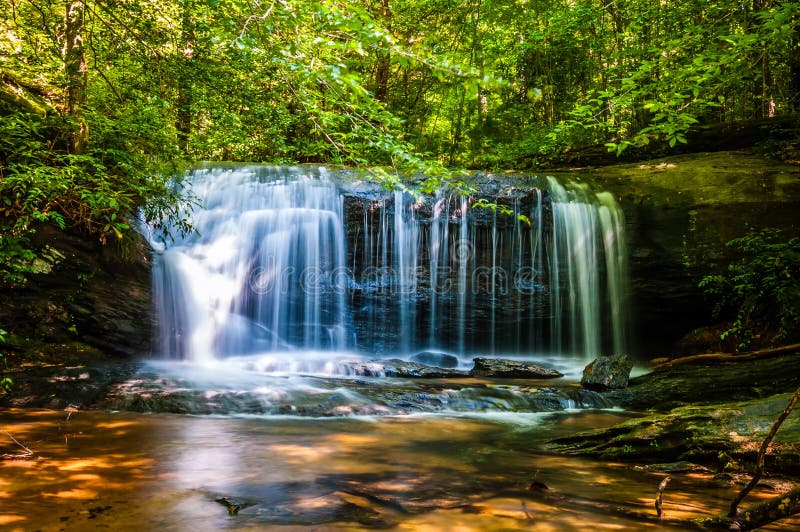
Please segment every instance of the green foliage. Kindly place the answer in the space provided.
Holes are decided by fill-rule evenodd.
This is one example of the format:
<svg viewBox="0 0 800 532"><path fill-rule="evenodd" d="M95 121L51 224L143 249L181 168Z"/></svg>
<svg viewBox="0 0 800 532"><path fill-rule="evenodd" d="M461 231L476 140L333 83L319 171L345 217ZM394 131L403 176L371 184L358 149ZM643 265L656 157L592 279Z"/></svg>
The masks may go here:
<svg viewBox="0 0 800 532"><path fill-rule="evenodd" d="M791 66L798 42L796 23L799 2L596 2L586 0L545 2L459 2L455 0L392 0L382 1L295 0L255 3L236 0L135 1L97 2L88 0L85 4L84 40L88 71L85 117L96 147L117 139L104 134L101 117L125 122L127 133L139 139L134 148L156 155L179 152L190 160L249 160L280 163L313 162L389 167L391 174L433 164L497 169L540 164L585 144L602 143L615 153L656 142L666 150L687 142L686 132L693 124L755 118L797 110L796 75ZM0 68L19 82L2 87L4 95L26 84L63 112L66 95L63 49L64 3L27 0L13 3L12 16L0 23Z"/></svg>
<svg viewBox="0 0 800 532"><path fill-rule="evenodd" d="M796 341L800 336L800 237L790 237L779 230L773 229L764 229L753 234L732 240L727 245L741 257L729 266L726 275L708 275L699 283L706 293L716 299L715 316L733 315L733 325L722 334L721 339L731 338L739 350L747 349L756 338L778 341Z"/></svg>
<svg viewBox="0 0 800 532"><path fill-rule="evenodd" d="M176 160L249 160L280 163L320 162L367 167L388 186L428 191L461 178L450 169L468 166L496 169L543 164L578 146L600 142L616 153L658 141L666 150L687 142L686 132L693 124L760 117L796 109L794 58L798 41L796 17L799 2L615 2L600 4L586 0L546 2L459 2L455 0L393 0L383 1L293 0L259 3L225 0L83 2L80 31L86 78L77 112L69 103L77 72L64 69L65 2L26 0L11 4L11 15L0 23L0 104L4 111L0 124L0 280L20 281L29 272L33 257L30 238L41 223L83 229L106 241L117 241L131 230L132 216L141 207L150 221L173 217L188 231L181 188L170 184Z"/></svg>
<svg viewBox="0 0 800 532"><path fill-rule="evenodd" d="M30 238L42 224L53 224L62 229L70 228L79 229L96 236L103 243L122 239L131 232L140 206L146 205L145 214L151 220L178 215L181 195L170 182L173 173L162 173L165 169L146 162L144 153L137 154L130 144L138 140L125 130L132 124L124 119L110 120L103 116L91 121L97 131L84 154L74 154L64 148L66 132L70 130L70 123L59 117L43 117L19 113L2 117L0 123L0 226L0 281L20 282L32 271L35 254L30 245Z"/></svg>
<svg viewBox="0 0 800 532"><path fill-rule="evenodd" d="M503 216L514 216L514 211L506 205L495 203L497 202L491 202L485 198L480 198L472 203L471 208L484 209L489 209L494 213ZM517 214L515 218L518 221L530 226L530 220L525 214Z"/></svg>

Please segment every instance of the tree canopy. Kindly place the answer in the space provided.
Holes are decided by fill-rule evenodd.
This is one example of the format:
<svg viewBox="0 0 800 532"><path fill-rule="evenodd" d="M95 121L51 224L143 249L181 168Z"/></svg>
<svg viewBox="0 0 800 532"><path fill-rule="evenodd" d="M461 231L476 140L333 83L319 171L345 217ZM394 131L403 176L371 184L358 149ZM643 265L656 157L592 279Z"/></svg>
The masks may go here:
<svg viewBox="0 0 800 532"><path fill-rule="evenodd" d="M671 147L685 142L690 126L797 113L800 103L800 2L765 0L674 1L520 0L354 0L1 0L6 17L0 23L0 272L14 278L29 258L25 241L40 223L80 227L104 240L121 237L130 227L129 215L144 204L151 219L180 215L181 197L168 181L183 161L224 160L275 162L318 162L381 167L382 178L397 182L399 172L426 171L434 187L450 167L497 168L535 166L575 146L604 142L613 153L657 141Z"/></svg>

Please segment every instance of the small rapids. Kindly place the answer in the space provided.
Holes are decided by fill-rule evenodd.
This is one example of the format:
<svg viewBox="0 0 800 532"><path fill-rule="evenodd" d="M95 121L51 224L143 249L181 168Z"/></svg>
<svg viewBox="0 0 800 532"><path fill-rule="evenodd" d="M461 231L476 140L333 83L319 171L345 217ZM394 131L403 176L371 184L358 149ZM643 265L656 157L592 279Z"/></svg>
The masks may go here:
<svg viewBox="0 0 800 532"><path fill-rule="evenodd" d="M231 358L203 365L184 362L153 361L143 364L134 376L112 387L104 405L111 410L147 412L162 412L203 415L297 416L310 418L353 416L405 416L417 414L439 414L449 416L554 412L576 409L601 409L613 407L612 403L601 394L582 389L572 381L556 383L540 381L505 381L469 378L459 379L408 379L347 376L349 358L319 360L317 368L326 371L340 371L340 376L300 374L297 366L280 366L271 356ZM305 368L314 367L313 361L309 360Z"/></svg>

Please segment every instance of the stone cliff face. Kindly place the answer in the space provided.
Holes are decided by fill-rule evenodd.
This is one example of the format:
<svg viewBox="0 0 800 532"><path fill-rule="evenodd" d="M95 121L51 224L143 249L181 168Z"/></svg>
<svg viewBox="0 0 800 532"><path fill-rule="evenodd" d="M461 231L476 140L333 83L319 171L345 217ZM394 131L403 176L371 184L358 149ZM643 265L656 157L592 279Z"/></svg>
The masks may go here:
<svg viewBox="0 0 800 532"><path fill-rule="evenodd" d="M633 328L640 353L654 355L660 352L686 352L720 349L710 341L704 345L676 345L677 341L694 329L712 324L711 305L697 285L704 275L723 271L733 258L725 243L758 228L775 227L800 232L800 167L746 152L716 152L676 156L645 162L581 170L579 175L597 188L611 191L617 198L626 215L630 262Z"/></svg>
<svg viewBox="0 0 800 532"><path fill-rule="evenodd" d="M0 310L0 322L10 335L12 342L18 345L34 347L42 342L58 344L80 342L99 349L108 354L120 356L140 355L149 353L153 325L149 251L141 241L129 251L127 256L112 247L104 247L89 237L66 233L46 226L36 234L36 243L40 250L35 266L38 273L32 274L24 285L0 289L0 296L4 302Z"/></svg>
<svg viewBox="0 0 800 532"><path fill-rule="evenodd" d="M561 180L575 180L589 184L594 191L607 190L614 195L625 214L630 271L630 295L628 303L632 320L632 353L647 357L668 353L714 350L719 330L706 334L703 342L690 345L679 340L695 329L712 325L711 304L697 285L703 276L722 271L733 258L724 243L761 227L777 227L800 232L800 166L781 162L748 152L715 152L676 156L645 162L551 173ZM483 184L478 195L510 207L516 198L521 212L527 212L535 179L515 173L480 177ZM364 236L357 233L370 209L363 207L381 197L381 191L346 193L345 204L349 244ZM491 225L491 211L484 209L476 223L487 227Z"/></svg>

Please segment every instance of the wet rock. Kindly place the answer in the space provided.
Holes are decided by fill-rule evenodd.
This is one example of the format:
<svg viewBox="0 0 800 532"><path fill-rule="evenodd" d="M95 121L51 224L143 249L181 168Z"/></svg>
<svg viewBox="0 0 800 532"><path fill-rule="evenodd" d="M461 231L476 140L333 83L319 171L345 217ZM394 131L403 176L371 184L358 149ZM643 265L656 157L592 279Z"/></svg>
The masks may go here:
<svg viewBox="0 0 800 532"><path fill-rule="evenodd" d="M255 503L249 501L241 500L234 499L226 497L222 497L215 499L215 503L216 502L226 508L230 516L238 515L239 511L246 508L254 505Z"/></svg>
<svg viewBox="0 0 800 532"><path fill-rule="evenodd" d="M581 383L584 388L601 391L612 389L622 389L626 387L628 383L629 376L633 366L632 361L625 355L600 356L586 366L583 372Z"/></svg>
<svg viewBox="0 0 800 532"><path fill-rule="evenodd" d="M506 359L477 357L473 359L474 363L474 367L470 372L471 376L482 377L509 378L546 379L562 377L563 374L553 369L529 363Z"/></svg>
<svg viewBox="0 0 800 532"><path fill-rule="evenodd" d="M144 363L71 367L30 368L12 373L15 384L10 394L0 397L0 406L57 408L102 409L118 411L151 412L203 415L251 414L256 415L284 415L318 417L403 415L418 412L552 412L575 408L608 408L614 406L608 396L572 385L560 386L538 386L532 383L484 383L471 380L454 380L413 378L403 379L324 378L308 377L312 390L287 388L281 378L274 389L267 385L269 378L252 389L239 385L231 387L224 383L198 385L191 379L181 375L165 373ZM392 360L378 363L363 363L364 368L383 374L385 363L392 368ZM429 367L427 371L454 375L453 371Z"/></svg>
<svg viewBox="0 0 800 532"><path fill-rule="evenodd" d="M459 363L459 358L451 354L429 351L424 351L410 356L410 360L422 364L443 368L456 368Z"/></svg>
<svg viewBox="0 0 800 532"><path fill-rule="evenodd" d="M691 362L662 366L649 373L631 379L627 389L608 392L623 407L638 410L653 408L664 410L692 403L708 404L718 402L738 401L765 397L774 394L791 392L797 388L800 371L800 352L752 359L732 357L726 361L711 361L698 357Z"/></svg>
<svg viewBox="0 0 800 532"><path fill-rule="evenodd" d="M102 364L90 366L61 367L57 366L31 367L5 373L14 383L8 394L0 395L0 406L23 408L48 408L61 409L72 405L82 409L95 407L104 400L114 387L135 375L139 368L139 364L132 363L128 364Z"/></svg>
<svg viewBox="0 0 800 532"><path fill-rule="evenodd" d="M386 360L376 360L365 362L346 363L344 367L345 373L351 375L373 377L423 378L462 378L468 376L467 372L397 359L388 359Z"/></svg>
<svg viewBox="0 0 800 532"><path fill-rule="evenodd" d="M63 344L78 341L115 355L123 356L140 355L150 350L153 322L149 246L139 237L124 252L112 245L103 246L93 238L82 234L64 232L49 226L44 226L37 232L34 243L39 256L35 271L24 284L0 286L0 299L5 302L0 308L0 322L15 339L28 339L18 348L23 351L31 348L31 344L44 343Z"/></svg>
<svg viewBox="0 0 800 532"><path fill-rule="evenodd" d="M352 362L344 362L340 364L338 369L340 373L348 376L369 377L380 377L384 376L384 367L382 361L368 361L366 362L354 361Z"/></svg>

